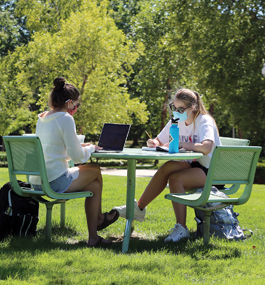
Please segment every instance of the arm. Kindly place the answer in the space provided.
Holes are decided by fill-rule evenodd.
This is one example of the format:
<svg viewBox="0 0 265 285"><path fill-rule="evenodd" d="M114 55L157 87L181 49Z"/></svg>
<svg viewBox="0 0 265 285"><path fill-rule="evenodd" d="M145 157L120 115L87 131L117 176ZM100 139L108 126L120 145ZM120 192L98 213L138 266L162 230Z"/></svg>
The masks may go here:
<svg viewBox="0 0 265 285"><path fill-rule="evenodd" d="M60 120L59 124L59 128L61 131L62 137L66 148L67 154L74 162L75 163L84 163L89 159L91 155L95 150L96 146L89 144L85 144L81 145L77 137L76 132L76 128L75 123L73 117L67 115L59 118Z"/></svg>
<svg viewBox="0 0 265 285"><path fill-rule="evenodd" d="M194 143L184 142L180 142L179 145L180 148L184 148L189 151L191 151L200 152L204 154L202 155L206 155L210 153L212 149L213 145L213 141L206 139L208 140L205 140L200 143Z"/></svg>
<svg viewBox="0 0 265 285"><path fill-rule="evenodd" d="M184 141L182 141L179 145L187 150L199 152L203 153L203 155L208 155L212 151L215 146L215 133L216 125L212 118L208 115L200 115L196 120L194 134L195 134L195 138L190 141L191 137L190 136L188 141L186 136ZM181 135L185 135L185 126L183 129L183 125L181 125L182 129L182 131Z"/></svg>
<svg viewBox="0 0 265 285"><path fill-rule="evenodd" d="M168 146L169 140L169 130L171 125L171 121L169 121L165 127L163 129L157 136L155 139L149 139L147 142L147 146L150 147L163 146Z"/></svg>
<svg viewBox="0 0 265 285"><path fill-rule="evenodd" d="M81 146L84 147L89 146L93 146L95 149L96 150L104 149L102 147L88 143L81 143Z"/></svg>

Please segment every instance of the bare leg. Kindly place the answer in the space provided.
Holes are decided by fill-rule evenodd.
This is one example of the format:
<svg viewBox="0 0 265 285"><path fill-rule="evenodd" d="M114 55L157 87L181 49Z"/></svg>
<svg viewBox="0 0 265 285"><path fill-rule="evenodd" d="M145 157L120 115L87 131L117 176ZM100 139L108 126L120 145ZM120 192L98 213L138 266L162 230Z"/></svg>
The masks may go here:
<svg viewBox="0 0 265 285"><path fill-rule="evenodd" d="M97 229L98 221L98 212L101 205L101 197L102 189L100 184L98 181L94 181L88 186L90 186L88 191L90 191L93 193L93 197L87 197L85 200L85 208L87 223L87 224L89 235L88 245L92 245L96 243L98 239Z"/></svg>
<svg viewBox="0 0 265 285"><path fill-rule="evenodd" d="M75 180L74 180L66 191L66 192L89 191L93 193L93 196L85 199L85 209L87 221L89 236L88 245L92 245L96 243L98 239L97 230L97 225L100 225L104 221L104 216L101 209L102 187L102 178L100 169L98 165L94 164L90 164L86 165L78 166L79 170L79 177ZM108 215L108 219L113 219L116 213L112 213L114 214Z"/></svg>
<svg viewBox="0 0 265 285"><path fill-rule="evenodd" d="M206 176L203 170L199 168L191 168L189 169L184 170L177 172L176 172L170 175L169 180L169 185L171 194L172 193L185 193L185 191L195 188L204 186L206 178ZM176 218L176 223L177 223L181 224L185 229L186 227L186 206L182 204L174 202L172 202Z"/></svg>
<svg viewBox="0 0 265 285"><path fill-rule="evenodd" d="M138 202L139 209L143 209L162 192L166 186L170 175L176 172L191 168L190 164L188 162L182 161L169 161L165 163L165 164L161 166L153 177L140 198Z"/></svg>
<svg viewBox="0 0 265 285"><path fill-rule="evenodd" d="M71 192L86 191L88 190L84 190L87 186L95 180L97 180L100 184L102 189L102 177L101 173L100 168L97 164L87 164L85 165L78 166L79 170L79 177L75 180L73 181L69 187L65 192Z"/></svg>

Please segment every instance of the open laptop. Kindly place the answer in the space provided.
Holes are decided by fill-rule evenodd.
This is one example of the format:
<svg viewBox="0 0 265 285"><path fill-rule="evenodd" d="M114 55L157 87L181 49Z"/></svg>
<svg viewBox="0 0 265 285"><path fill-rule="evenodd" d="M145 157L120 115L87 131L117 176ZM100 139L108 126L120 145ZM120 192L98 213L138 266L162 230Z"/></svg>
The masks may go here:
<svg viewBox="0 0 265 285"><path fill-rule="evenodd" d="M102 150L98 150L95 152L121 152L123 149L128 136L131 125L127 124L121 124L105 123L101 132L101 133L98 145L99 146L103 148Z"/></svg>

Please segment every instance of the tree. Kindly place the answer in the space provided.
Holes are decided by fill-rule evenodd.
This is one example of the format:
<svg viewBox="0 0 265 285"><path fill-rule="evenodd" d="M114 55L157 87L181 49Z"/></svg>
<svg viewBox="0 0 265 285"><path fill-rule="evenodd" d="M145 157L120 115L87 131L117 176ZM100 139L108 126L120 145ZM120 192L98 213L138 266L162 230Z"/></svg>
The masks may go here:
<svg viewBox="0 0 265 285"><path fill-rule="evenodd" d="M61 21L68 19L72 13L74 13L80 10L83 2L88 2L85 0L31 0L19 0L17 9L16 10L18 15L22 17L26 17L26 25L31 34L33 34L40 31L44 32L45 31L52 33L58 32L61 28ZM96 0L91 2L97 2Z"/></svg>
<svg viewBox="0 0 265 285"><path fill-rule="evenodd" d="M18 1L8 1L0 0L0 36L1 40L0 47L0 58L8 54L8 52L13 52L16 46L21 45L27 43L30 37L28 32L25 26L25 21L24 17L18 17L15 11Z"/></svg>
<svg viewBox="0 0 265 285"><path fill-rule="evenodd" d="M28 107L30 102L27 97L22 95L19 91L15 82L14 81L14 64L18 58L14 58L11 54L3 58L0 63L0 136L7 135L15 131L19 130L23 131L24 127L31 123L32 117L31 113Z"/></svg>
<svg viewBox="0 0 265 285"><path fill-rule="evenodd" d="M25 22L23 17L17 17L15 10L18 1L0 1L0 36L1 40L0 47L0 118L0 137L4 136L19 130L23 132L26 126L31 123L32 116L28 108L29 103L26 97L21 94L18 90L14 79L16 67L15 66L17 58L13 56L12 52L14 51L16 47L27 43L30 37L28 32L25 27Z"/></svg>
<svg viewBox="0 0 265 285"><path fill-rule="evenodd" d="M249 0L237 1L230 1L226 0L220 1L188 1L171 1L171 11L178 11L174 17L177 24L181 23L182 30L186 32L190 51L189 56L194 63L194 70L198 78L197 83L198 88L208 101L217 102L216 107L220 108L231 115L230 122L235 124L240 131L237 135L249 138L252 144L264 145L265 141L264 122L264 107L265 102L264 97L264 79L261 74L262 62L264 58L264 27L265 21L264 17L265 7L264 1Z"/></svg>
<svg viewBox="0 0 265 285"><path fill-rule="evenodd" d="M136 16L131 19L131 37L134 41L138 40L142 41L145 47L144 53L136 63L134 68L138 71L135 77L137 91L140 97L148 106L148 110L151 115L149 119L148 128L153 135L157 134L165 125L168 120L168 103L172 100L172 96L176 88L184 85L188 82L192 82L189 73L186 72L187 68L192 69L191 62L186 52L186 42L182 40L182 35L179 31L179 28L172 19L169 9L168 1L157 1L140 1L140 11Z"/></svg>
<svg viewBox="0 0 265 285"><path fill-rule="evenodd" d="M137 119L139 123L145 123L147 115L145 103L140 103L138 98L130 99L125 86L126 78L132 71L132 66L143 49L142 45L136 42L133 46L117 28L113 20L108 14L108 1L102 1L99 5L90 1L85 1L80 12L72 13L68 19L60 21L60 30L56 33L44 31L38 31L32 36L32 40L27 47L19 47L16 51L20 59L17 63L19 71L16 77L22 93L31 96L38 94L40 109L44 110L47 106L47 96L50 92L53 79L58 76L62 76L79 89L81 94L82 110L76 117L77 127L81 132L94 134L100 131L104 122L131 123L133 117Z"/></svg>

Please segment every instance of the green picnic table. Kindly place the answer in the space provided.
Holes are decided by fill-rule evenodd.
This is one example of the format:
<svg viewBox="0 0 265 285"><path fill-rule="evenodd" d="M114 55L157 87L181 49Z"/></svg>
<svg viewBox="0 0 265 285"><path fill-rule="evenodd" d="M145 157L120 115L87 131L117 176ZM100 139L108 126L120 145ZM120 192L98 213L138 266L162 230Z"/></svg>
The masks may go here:
<svg viewBox="0 0 265 285"><path fill-rule="evenodd" d="M149 151L143 150L139 148L124 148L123 152L98 152L92 153L92 157L97 158L119 159L123 159L128 160L127 167L127 185L126 208L126 223L123 242L122 247L122 252L127 253L129 249L129 244L132 226L133 225L134 213L135 186L136 170L136 160L139 159L169 160L191 160L200 158L204 155L202 153L194 152L182 152L171 154L167 152L157 151Z"/></svg>

